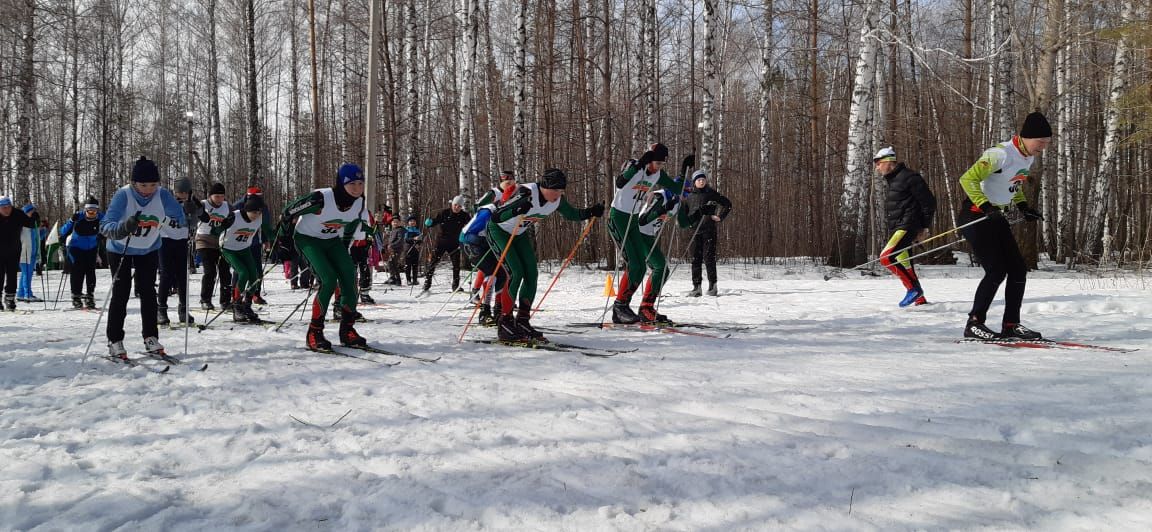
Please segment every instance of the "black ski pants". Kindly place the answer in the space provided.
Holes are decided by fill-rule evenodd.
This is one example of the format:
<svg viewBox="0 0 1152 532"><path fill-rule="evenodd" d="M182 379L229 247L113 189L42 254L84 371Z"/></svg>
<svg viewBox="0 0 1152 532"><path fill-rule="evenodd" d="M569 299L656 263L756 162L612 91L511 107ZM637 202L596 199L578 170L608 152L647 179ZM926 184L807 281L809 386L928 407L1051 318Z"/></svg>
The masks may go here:
<svg viewBox="0 0 1152 532"><path fill-rule="evenodd" d="M715 285L717 281L717 271L716 267L717 257L716 247L717 243L717 234L714 232L705 232L701 231L693 242L692 247L693 260L692 261L692 282L694 286L699 286L702 281L702 269L706 268L708 279L710 285Z"/></svg>
<svg viewBox="0 0 1152 532"><path fill-rule="evenodd" d="M68 255L71 261L70 284L72 296L78 296L83 294L92 295L96 284L96 276L95 272L98 253L98 249L94 248L89 250L69 248Z"/></svg>
<svg viewBox="0 0 1152 532"><path fill-rule="evenodd" d="M372 279L372 272L369 263L370 247L353 245L350 249L350 255L356 268L358 280L358 287L361 292L367 292L371 289Z"/></svg>
<svg viewBox="0 0 1152 532"><path fill-rule="evenodd" d="M220 289L220 305L227 305L231 300L231 274L230 267L218 248L202 248L198 250L204 271L201 283L201 290L200 301L205 302L211 302L213 295L214 286L218 277Z"/></svg>
<svg viewBox="0 0 1152 532"><path fill-rule="evenodd" d="M1003 317L1004 323L1020 323L1020 313L1026 282L1027 266L1008 222L1002 218L997 220L987 220L962 229L962 234L969 244L984 270L984 276L977 287L970 316L980 322L984 322L992 302L1001 283L1007 280L1005 288L1005 307ZM962 225L978 218L983 215L972 212L966 202L965 207L957 217L957 224Z"/></svg>
<svg viewBox="0 0 1152 532"><path fill-rule="evenodd" d="M459 242L447 240L438 240L431 259L427 268L425 284L426 288L430 286L435 269L438 263L445 254L447 254L451 262L453 277L453 281L452 285L454 290L460 285L461 255Z"/></svg>
<svg viewBox="0 0 1152 532"><path fill-rule="evenodd" d="M8 253L0 252L0 283L3 287L3 295L15 296L17 292L20 253L17 251L14 253Z"/></svg>
<svg viewBox="0 0 1152 532"><path fill-rule="evenodd" d="M156 280L159 263L159 250L142 255L122 255L111 252L108 253L110 271L114 274L111 297L108 307L108 315L106 335L109 342L123 341L125 334L124 327L127 303L132 292L132 283L135 278L135 288L139 296L142 323L141 338L158 337L157 318Z"/></svg>
<svg viewBox="0 0 1152 532"><path fill-rule="evenodd" d="M158 292L158 306L162 308L168 308L168 301L172 287L176 287L179 305L183 305L187 301L188 273L185 264L185 256L187 252L187 239L178 240L163 238L160 253L161 268Z"/></svg>

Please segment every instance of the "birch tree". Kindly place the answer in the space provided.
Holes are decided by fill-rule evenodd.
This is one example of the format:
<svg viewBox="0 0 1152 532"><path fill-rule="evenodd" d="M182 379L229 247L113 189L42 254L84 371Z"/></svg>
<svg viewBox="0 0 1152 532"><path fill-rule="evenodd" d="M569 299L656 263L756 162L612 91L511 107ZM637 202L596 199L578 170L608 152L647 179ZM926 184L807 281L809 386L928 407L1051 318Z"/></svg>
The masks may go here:
<svg viewBox="0 0 1152 532"><path fill-rule="evenodd" d="M526 137L527 87L528 83L527 74L527 57L528 37L527 24L528 0L520 0L516 23L515 62L514 70L515 80L515 90L513 128L512 139L515 171L519 179L523 179L527 176L526 147Z"/></svg>
<svg viewBox="0 0 1152 532"><path fill-rule="evenodd" d="M717 25L717 8L718 0L704 0L704 11L703 15L705 30L703 57L704 69L704 77L702 85L702 127L701 152L698 164L710 176L713 172L713 165L715 157L716 139L714 116L715 97L714 93L717 73L717 60L715 50L715 44Z"/></svg>
<svg viewBox="0 0 1152 532"><path fill-rule="evenodd" d="M478 39L479 27L478 18L479 4L478 0L464 0L461 20L464 54L462 65L462 74L459 84L459 122L457 130L457 139L459 143L459 168L458 185L460 193L465 199L465 205L470 205L473 192L478 188L473 153L473 144L471 136L471 125L473 117L472 98L478 48Z"/></svg>
<svg viewBox="0 0 1152 532"><path fill-rule="evenodd" d="M29 187L31 180L31 152L33 141L33 118L36 113L36 74L35 70L36 16L36 0L24 0L18 5L22 8L18 16L21 43L19 57L19 67L17 79L19 106L16 137L16 170L14 184L14 201L18 204L26 203L31 199Z"/></svg>

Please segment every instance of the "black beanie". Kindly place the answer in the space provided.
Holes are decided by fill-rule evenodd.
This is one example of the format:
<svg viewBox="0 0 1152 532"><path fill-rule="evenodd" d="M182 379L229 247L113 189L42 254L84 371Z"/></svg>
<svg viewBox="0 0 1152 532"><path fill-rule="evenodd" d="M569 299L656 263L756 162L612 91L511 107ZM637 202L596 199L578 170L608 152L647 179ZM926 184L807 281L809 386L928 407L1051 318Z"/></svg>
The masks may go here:
<svg viewBox="0 0 1152 532"><path fill-rule="evenodd" d="M177 192L187 193L191 193L193 189L192 184L190 180L186 178L182 178L176 182L174 186L174 191Z"/></svg>
<svg viewBox="0 0 1152 532"><path fill-rule="evenodd" d="M1025 119L1019 134L1020 138L1025 138L1034 139L1052 137L1052 130L1046 117L1041 112L1031 112Z"/></svg>
<svg viewBox="0 0 1152 532"><path fill-rule="evenodd" d="M244 201L244 209L246 212L263 211L265 204L264 200L259 196L252 195L245 198Z"/></svg>
<svg viewBox="0 0 1152 532"><path fill-rule="evenodd" d="M221 183L217 182L210 187L209 191L209 195L221 194L222 195L226 194L225 186Z"/></svg>
<svg viewBox="0 0 1152 532"><path fill-rule="evenodd" d="M158 169L153 161L149 160L142 155L135 163L132 170L131 179L133 182L146 183L158 183L160 180Z"/></svg>
<svg viewBox="0 0 1152 532"><path fill-rule="evenodd" d="M567 181L566 175L563 171L553 168L546 169L538 181L538 187L546 189L566 189Z"/></svg>
<svg viewBox="0 0 1152 532"><path fill-rule="evenodd" d="M655 156L654 161L666 161L669 154L669 151L667 147L661 143L656 143L651 146L651 150Z"/></svg>

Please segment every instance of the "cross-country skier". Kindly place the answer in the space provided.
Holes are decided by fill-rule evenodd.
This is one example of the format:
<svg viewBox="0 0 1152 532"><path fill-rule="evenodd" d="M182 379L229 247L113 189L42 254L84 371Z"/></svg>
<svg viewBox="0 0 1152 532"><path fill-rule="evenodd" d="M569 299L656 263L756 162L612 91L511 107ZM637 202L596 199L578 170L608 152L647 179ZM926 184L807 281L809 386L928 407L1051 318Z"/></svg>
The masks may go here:
<svg viewBox="0 0 1152 532"><path fill-rule="evenodd" d="M238 322L262 323L262 321L252 308L254 294L259 288L259 282L263 268L250 251L261 231L267 235L274 235L274 231L264 213L266 209L263 199L257 195L246 197L243 209L236 209L212 232L219 235L219 244L221 252L235 273L232 297L233 321Z"/></svg>
<svg viewBox="0 0 1152 532"><path fill-rule="evenodd" d="M134 164L131 176L132 182L118 190L112 198L101 226L101 232L107 239L108 262L113 278L106 331L110 356L126 360L127 356L123 343L126 308L134 278L141 306L142 334L146 351L153 354L166 354L158 339L155 284L161 243L161 228L167 218L177 220L181 226L186 222L182 206L167 189L160 187L158 169L152 161L142 157Z"/></svg>
<svg viewBox="0 0 1152 532"><path fill-rule="evenodd" d="M33 279L40 254L40 246L42 239L42 231L39 223L32 227L23 227L21 237L20 272L20 280L17 292L17 300L24 302L43 302L40 298L35 296L33 290ZM35 206L30 203L23 207L24 213L30 217L34 214L39 218L38 212Z"/></svg>
<svg viewBox="0 0 1152 532"><path fill-rule="evenodd" d="M215 285L219 280L221 306L226 310L231 303L230 291L231 275L228 264L220 252L218 235L212 235L212 230L220 225L232 210L230 205L225 198L226 191L224 185L218 182L212 185L207 199L202 200L202 211L199 216L200 223L196 231L196 250L200 256L204 271L201 281L200 303L203 310L216 310L212 302Z"/></svg>
<svg viewBox="0 0 1152 532"><path fill-rule="evenodd" d="M505 170L500 174L498 184L479 199L476 205L477 213L481 207L489 205L500 205L510 197L517 185L514 172L510 170ZM495 325L495 321L491 312L491 306L495 290L489 288L482 304L479 319L480 324L488 326ZM474 304L478 303L484 285L488 278L489 273L477 268L474 278L470 303Z"/></svg>
<svg viewBox="0 0 1152 532"><path fill-rule="evenodd" d="M507 269L509 280L497 295L502 311L498 324L498 338L505 341L544 340L544 336L530 325L531 306L536 294L538 275L537 259L531 240L522 237L527 230L554 212L558 212L567 220L580 221L602 216L604 212L604 205L599 203L583 209L578 209L570 205L564 197L567 181L565 173L557 168L546 169L537 182L520 185L515 194L493 214L486 227L489 246L497 257L509 246L501 267ZM512 313L515 304L517 312L516 317Z"/></svg>
<svg viewBox="0 0 1152 532"><path fill-rule="evenodd" d="M891 146L880 150L873 159L875 171L887 181L887 193L885 207L888 230L893 233L880 254L880 263L899 278L906 290L906 294L899 303L900 307L926 304L924 292L913 265L908 259L910 253L906 250L893 256L895 251L907 248L916 242L927 238L936 207L936 199L919 173L909 168L902 162L898 162L895 150Z"/></svg>
<svg viewBox="0 0 1152 532"><path fill-rule="evenodd" d="M1026 221L1042 220L1043 216L1026 203L1023 186L1028 179L1034 156L1050 146L1052 134L1051 127L1043 114L1034 111L1027 116L1018 135L984 151L980 159L960 177L960 182L966 195L956 221L959 226L986 216L985 220L960 230L986 272L978 286L964 332L965 337L984 339L1040 339L1041 334L1020 324L1020 313L1026 282L1027 265L1001 209L1013 203ZM985 325L988 310L1000 285L1006 279L1005 306L1000 333L994 332Z"/></svg>
<svg viewBox="0 0 1152 532"><path fill-rule="evenodd" d="M100 225L104 217L99 211L99 204L96 198L89 196L85 201L81 211L76 212L59 230L60 237L66 238L66 253L71 264L70 282L73 308L95 309L95 305L93 292L96 284L96 268L99 249Z"/></svg>
<svg viewBox="0 0 1152 532"><path fill-rule="evenodd" d="M186 224L182 225L170 217L161 229L162 241L160 251L160 278L157 293L157 321L159 325L170 325L170 320L167 311L171 290L175 288L178 300L178 309L177 313L178 323L188 325L194 322L187 309L188 295L188 278L187 259L190 228ZM202 206L192 195L192 183L185 177L175 184L173 194L181 205L187 221L198 215Z"/></svg>
<svg viewBox="0 0 1152 532"><path fill-rule="evenodd" d="M0 196L0 284L3 288L4 304L7 311L16 311L16 297L21 249L21 235L24 228L39 227L39 214L34 212L30 216L22 210L14 208L11 198L5 196Z"/></svg>
<svg viewBox="0 0 1152 532"><path fill-rule="evenodd" d="M669 151L665 145L658 143L653 145L636 161L628 166L614 181L615 191L608 220L608 230L623 256L626 268L620 279L616 299L612 309L612 322L625 324L643 321L648 323L669 322L668 317L656 314L655 303L666 278L666 260L661 250L648 244L646 239L638 230L638 213L655 187L669 188L678 192L682 189L663 169ZM632 297L644 279L645 271L651 267L651 281L646 287L638 316L630 307Z"/></svg>
<svg viewBox="0 0 1152 532"><path fill-rule="evenodd" d="M259 198L264 206L262 213L263 219L267 221L272 220L271 211L263 197L263 193L261 188L253 185L247 188L245 196L232 204L233 213L238 210L244 211L248 210L246 204L249 198ZM262 271L263 267L263 246L265 238L269 238L273 235L262 235L258 233L248 249L253 258L258 269ZM267 304L262 295L262 278L257 278L255 287L252 290L252 302L259 305Z"/></svg>
<svg viewBox="0 0 1152 532"><path fill-rule="evenodd" d="M336 288L340 289L339 304L343 311L338 335L340 344L362 346L367 344L354 328L356 318L357 290L353 264L348 250L351 238L362 223L365 227L369 223L364 197L364 174L358 165L347 163L338 169L336 186L319 189L288 206L284 212L283 225L295 216L295 243L299 253L305 256L320 284L313 303L311 320L306 337L307 348L314 350L327 350L333 345L323 336L324 322L330 300Z"/></svg>
<svg viewBox="0 0 1152 532"><path fill-rule="evenodd" d="M453 291L458 290L460 282L461 258L459 238L462 230L472 217L464 209L464 196L457 195L452 200L449 208L443 210L434 217L426 219L424 224L427 229L440 225L440 231L425 275L424 290L426 294L430 289L435 268L443 255L447 254L451 262L452 273L453 277L452 286Z"/></svg>

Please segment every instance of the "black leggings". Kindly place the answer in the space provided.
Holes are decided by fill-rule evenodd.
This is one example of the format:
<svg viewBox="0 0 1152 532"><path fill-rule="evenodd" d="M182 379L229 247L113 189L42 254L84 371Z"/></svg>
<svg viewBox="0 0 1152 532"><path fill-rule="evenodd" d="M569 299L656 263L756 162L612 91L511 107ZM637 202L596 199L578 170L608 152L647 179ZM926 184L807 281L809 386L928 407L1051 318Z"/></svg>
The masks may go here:
<svg viewBox="0 0 1152 532"><path fill-rule="evenodd" d="M700 286L702 279L702 265L706 267L708 279L710 285L715 285L717 278L716 263L717 259L716 246L716 234L700 232L692 244L693 261L692 264L692 282L694 286Z"/></svg>
<svg viewBox="0 0 1152 532"><path fill-rule="evenodd" d="M3 287L3 292L5 296L15 296L17 291L17 287L19 268L19 252L10 254L0 254L0 283Z"/></svg>
<svg viewBox="0 0 1152 532"><path fill-rule="evenodd" d="M125 338L124 324L126 316L126 306L132 291L133 277L140 302L142 325L142 338L158 337L155 283L159 261L159 251L154 251L143 255L120 255L112 252L108 253L110 271L115 275L112 287L111 299L108 305L106 334L109 342L121 341Z"/></svg>
<svg viewBox="0 0 1152 532"><path fill-rule="evenodd" d="M451 263L453 278L453 287L457 287L460 282L460 270L461 272L460 260L461 256L459 243L452 241L438 241L430 262L427 268L426 277L426 285L430 285L433 274L438 263L445 254L447 254Z"/></svg>
<svg viewBox="0 0 1152 532"><path fill-rule="evenodd" d="M970 316L980 322L985 322L989 308L1001 283L1006 279L1005 294L1005 307L1002 322L1007 323L1020 323L1020 309L1025 291L1027 267L1008 222L1003 219L984 221L965 228L961 230L964 237L970 244L985 273L976 291ZM962 225L983 216L970 210L969 205L965 202L965 207L957 217L957 224Z"/></svg>
<svg viewBox="0 0 1152 532"><path fill-rule="evenodd" d="M222 255L219 249L211 248L203 248L198 250L204 271L201 283L201 294L200 298L202 302L211 302L214 286L219 276L220 295L220 304L224 305L231 301L231 274L229 265Z"/></svg>
<svg viewBox="0 0 1152 532"><path fill-rule="evenodd" d="M68 253L72 264L70 276L71 292L73 296L78 296L83 294L92 295L96 284L96 277L95 273L98 249L85 250L69 248Z"/></svg>
<svg viewBox="0 0 1152 532"><path fill-rule="evenodd" d="M160 253L161 269L157 296L158 305L166 309L172 287L176 287L179 305L184 305L187 299L187 281L188 275L185 258L188 242L185 238L179 240L163 238Z"/></svg>

